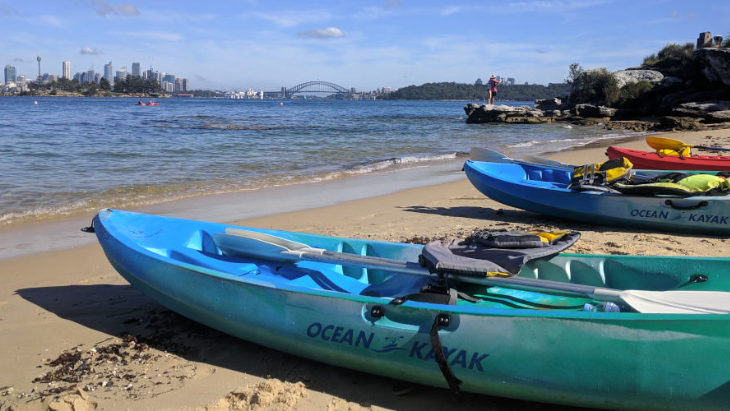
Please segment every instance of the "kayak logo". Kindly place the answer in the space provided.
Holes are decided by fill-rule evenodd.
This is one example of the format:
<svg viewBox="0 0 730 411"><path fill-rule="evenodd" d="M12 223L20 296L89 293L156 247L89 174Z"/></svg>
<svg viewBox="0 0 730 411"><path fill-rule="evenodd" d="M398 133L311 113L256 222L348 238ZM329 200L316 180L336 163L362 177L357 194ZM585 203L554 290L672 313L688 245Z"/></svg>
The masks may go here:
<svg viewBox="0 0 730 411"><path fill-rule="evenodd" d="M436 362L430 343L426 342L413 341L409 348L404 347L400 344L405 340L404 336L384 338L386 343L381 345L377 344L377 338L374 332L357 331L350 328L330 324L326 325L314 321L307 329L306 333L309 338L318 339L331 343L348 345L352 347L364 348L380 354L398 351L408 352L408 357L419 360ZM482 362L490 355L474 351L444 346L443 349L446 360L451 367L459 366L461 368L483 372Z"/></svg>
<svg viewBox="0 0 730 411"><path fill-rule="evenodd" d="M692 222L702 222L712 224L720 224L727 225L728 223L727 221L728 217L726 216L708 215L690 214L688 220Z"/></svg>
<svg viewBox="0 0 730 411"><path fill-rule="evenodd" d="M661 211L659 212L655 210L639 210L633 209L635 210L631 210L631 216L634 217L661 219L666 220L669 215L669 211Z"/></svg>
<svg viewBox="0 0 730 411"><path fill-rule="evenodd" d="M633 209L630 213L631 217L636 217L650 219L673 220L673 221L680 220L685 220L688 222L695 222L720 225L728 225L728 216L724 216L708 214L686 213L676 213L670 217L669 211L659 211L648 209Z"/></svg>

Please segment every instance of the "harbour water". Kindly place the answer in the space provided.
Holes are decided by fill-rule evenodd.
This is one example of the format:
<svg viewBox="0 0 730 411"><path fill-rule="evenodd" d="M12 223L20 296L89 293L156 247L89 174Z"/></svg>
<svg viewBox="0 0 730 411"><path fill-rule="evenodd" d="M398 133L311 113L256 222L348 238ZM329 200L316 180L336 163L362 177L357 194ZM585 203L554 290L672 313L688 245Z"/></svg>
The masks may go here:
<svg viewBox="0 0 730 411"><path fill-rule="evenodd" d="M574 148L603 139L617 139L628 135L605 130L601 127L573 127L566 125L523 125L465 124L464 101L379 101L287 100L161 99L161 106L137 106L134 98L53 98L9 97L0 99L0 227L20 223L94 212L103 207L134 208L162 203L170 200L308 184L382 174L405 169L418 169L463 161L472 146L485 147L515 155L538 154ZM434 173L416 172L407 174L422 185L429 184ZM509 105L529 105L529 102L513 102Z"/></svg>

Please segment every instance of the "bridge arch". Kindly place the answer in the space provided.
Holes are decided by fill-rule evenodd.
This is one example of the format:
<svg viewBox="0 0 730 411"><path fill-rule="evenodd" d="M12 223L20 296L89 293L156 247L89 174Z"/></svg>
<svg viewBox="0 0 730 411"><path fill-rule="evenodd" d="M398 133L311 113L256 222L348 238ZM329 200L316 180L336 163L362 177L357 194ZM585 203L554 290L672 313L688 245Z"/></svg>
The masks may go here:
<svg viewBox="0 0 730 411"><path fill-rule="evenodd" d="M327 92L333 94L350 94L351 91L339 85L333 83L322 81L309 81L295 86L288 89L286 89L286 94L282 97L289 98L297 93L306 92Z"/></svg>

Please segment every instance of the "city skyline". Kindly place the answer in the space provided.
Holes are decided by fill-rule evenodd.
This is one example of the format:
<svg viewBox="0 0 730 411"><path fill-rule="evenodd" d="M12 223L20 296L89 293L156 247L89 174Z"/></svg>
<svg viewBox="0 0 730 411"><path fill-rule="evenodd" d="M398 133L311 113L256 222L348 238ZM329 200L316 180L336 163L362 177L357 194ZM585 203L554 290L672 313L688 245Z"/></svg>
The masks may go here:
<svg viewBox="0 0 730 411"><path fill-rule="evenodd" d="M727 36L730 3L717 0L695 3L667 0L632 2L619 0L553 1L521 1L493 3L452 2L392 0L337 3L314 0L303 6L300 2L222 1L213 6L190 1L143 3L132 0L126 3L97 0L89 2L63 2L5 3L0 0L1 65L10 64L31 80L37 76L36 55L42 55L42 72L61 76L62 61L71 61L71 72L100 71L111 61L130 72L132 63L139 62L142 70L150 67L191 79L197 88L227 90L258 89L273 90L319 79L360 90L372 90L383 87L397 88L431 82L451 82L472 83L493 74L535 84L559 83L565 80L570 63L576 62L586 69L604 67L612 71L640 65L643 59L671 43L694 43L700 31Z"/></svg>

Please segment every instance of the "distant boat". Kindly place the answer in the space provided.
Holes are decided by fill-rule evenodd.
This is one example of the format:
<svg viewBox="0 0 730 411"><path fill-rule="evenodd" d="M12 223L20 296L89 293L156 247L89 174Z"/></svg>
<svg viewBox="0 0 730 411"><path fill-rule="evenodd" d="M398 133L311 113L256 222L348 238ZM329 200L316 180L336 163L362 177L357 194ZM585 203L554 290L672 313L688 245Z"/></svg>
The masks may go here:
<svg viewBox="0 0 730 411"><path fill-rule="evenodd" d="M144 103L138 102L137 105L140 106L158 106L161 104L158 102L152 102Z"/></svg>

